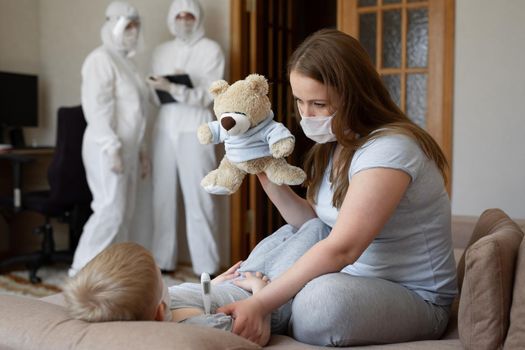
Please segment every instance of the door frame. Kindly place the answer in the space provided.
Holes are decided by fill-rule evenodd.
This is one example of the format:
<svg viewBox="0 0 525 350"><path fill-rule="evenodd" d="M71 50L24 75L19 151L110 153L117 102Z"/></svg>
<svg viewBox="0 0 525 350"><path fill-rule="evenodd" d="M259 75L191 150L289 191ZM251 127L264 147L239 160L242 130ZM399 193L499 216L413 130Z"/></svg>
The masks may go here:
<svg viewBox="0 0 525 350"><path fill-rule="evenodd" d="M230 0L230 16L231 20L230 33L230 82L243 79L252 72L257 72L261 53L257 51L257 42L261 38L256 29L261 11L257 11L259 5L257 0ZM231 262L234 263L245 258L249 252L256 244L256 220L255 216L257 204L256 197L258 179L253 175L247 175L239 190L231 196L231 245L230 249Z"/></svg>

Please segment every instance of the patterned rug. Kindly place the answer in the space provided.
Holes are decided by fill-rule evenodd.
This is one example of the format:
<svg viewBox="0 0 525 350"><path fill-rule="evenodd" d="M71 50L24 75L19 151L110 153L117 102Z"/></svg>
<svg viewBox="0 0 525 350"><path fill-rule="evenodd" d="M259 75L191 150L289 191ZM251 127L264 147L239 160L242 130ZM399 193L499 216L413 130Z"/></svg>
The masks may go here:
<svg viewBox="0 0 525 350"><path fill-rule="evenodd" d="M42 283L32 285L29 281L28 271L15 271L3 274L0 274L0 294L21 295L36 298L40 298L61 292L63 284L68 280L67 271L67 266L60 266L45 266L38 270L38 277L42 278ZM171 286L185 282L199 282L199 280L193 273L190 266L183 266L173 273L167 273L163 274L163 278L167 286Z"/></svg>

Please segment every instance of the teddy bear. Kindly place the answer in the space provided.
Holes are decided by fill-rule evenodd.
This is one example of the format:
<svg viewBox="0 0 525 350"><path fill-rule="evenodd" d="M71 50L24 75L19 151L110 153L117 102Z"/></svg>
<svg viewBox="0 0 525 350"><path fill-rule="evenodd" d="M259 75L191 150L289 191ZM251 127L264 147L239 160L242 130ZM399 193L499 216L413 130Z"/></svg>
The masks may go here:
<svg viewBox="0 0 525 350"><path fill-rule="evenodd" d="M198 140L202 144L216 144L224 142L225 146L225 154L218 168L207 174L201 181L201 186L208 192L214 194L233 194L238 190L246 174L254 174L265 172L269 180L278 185L301 185L306 178L306 174L301 168L288 164L285 157L292 153L295 143L295 138L284 125L273 120L273 114L268 96L268 82L264 76L256 74L251 74L244 79L237 81L230 86L225 80L219 80L212 83L209 90L214 99L214 110L217 120L200 125L197 131Z"/></svg>

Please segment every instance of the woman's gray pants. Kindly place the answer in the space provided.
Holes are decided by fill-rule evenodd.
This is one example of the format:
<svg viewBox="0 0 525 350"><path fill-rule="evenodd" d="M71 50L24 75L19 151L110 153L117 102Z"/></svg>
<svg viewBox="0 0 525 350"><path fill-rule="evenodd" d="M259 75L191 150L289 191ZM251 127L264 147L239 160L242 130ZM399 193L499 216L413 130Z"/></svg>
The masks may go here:
<svg viewBox="0 0 525 350"><path fill-rule="evenodd" d="M312 280L297 294L292 303L292 312L289 328L290 334L298 341L310 344L325 346L344 346L391 343L429 339L438 339L447 327L450 307L435 305L422 299L419 295L400 285L389 281L376 278L358 277L343 273L331 273Z"/></svg>

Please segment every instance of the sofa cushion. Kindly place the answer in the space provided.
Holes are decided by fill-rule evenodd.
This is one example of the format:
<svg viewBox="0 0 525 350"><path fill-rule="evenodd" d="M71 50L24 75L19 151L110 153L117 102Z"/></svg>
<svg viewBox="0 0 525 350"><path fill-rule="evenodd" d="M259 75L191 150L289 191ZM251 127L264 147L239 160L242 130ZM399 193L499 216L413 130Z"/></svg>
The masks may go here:
<svg viewBox="0 0 525 350"><path fill-rule="evenodd" d="M516 258L523 235L521 229L505 214L501 211L484 212L480 220L485 219L480 230L473 234L484 235L468 248L465 255L464 276L459 306L458 327L460 340L466 349L496 349L502 347L507 333L508 327Z"/></svg>
<svg viewBox="0 0 525 350"><path fill-rule="evenodd" d="M485 210L480 216L470 237L470 239L461 256L457 265L457 278L459 291L461 291L464 276L465 264L465 257L467 249L474 243L480 239L497 230L500 225L504 225L508 222L509 218L501 209L494 208Z"/></svg>
<svg viewBox="0 0 525 350"><path fill-rule="evenodd" d="M507 336L504 345L504 349L522 349L525 345L525 240L523 240L520 246L516 267L510 316L510 323Z"/></svg>
<svg viewBox="0 0 525 350"><path fill-rule="evenodd" d="M104 349L200 349L209 350L226 349L260 349L257 345L231 333L206 327L166 322L119 322L89 323L70 318L63 307L39 300L18 296L0 295L0 349L38 349L42 350L81 349L91 350Z"/></svg>

